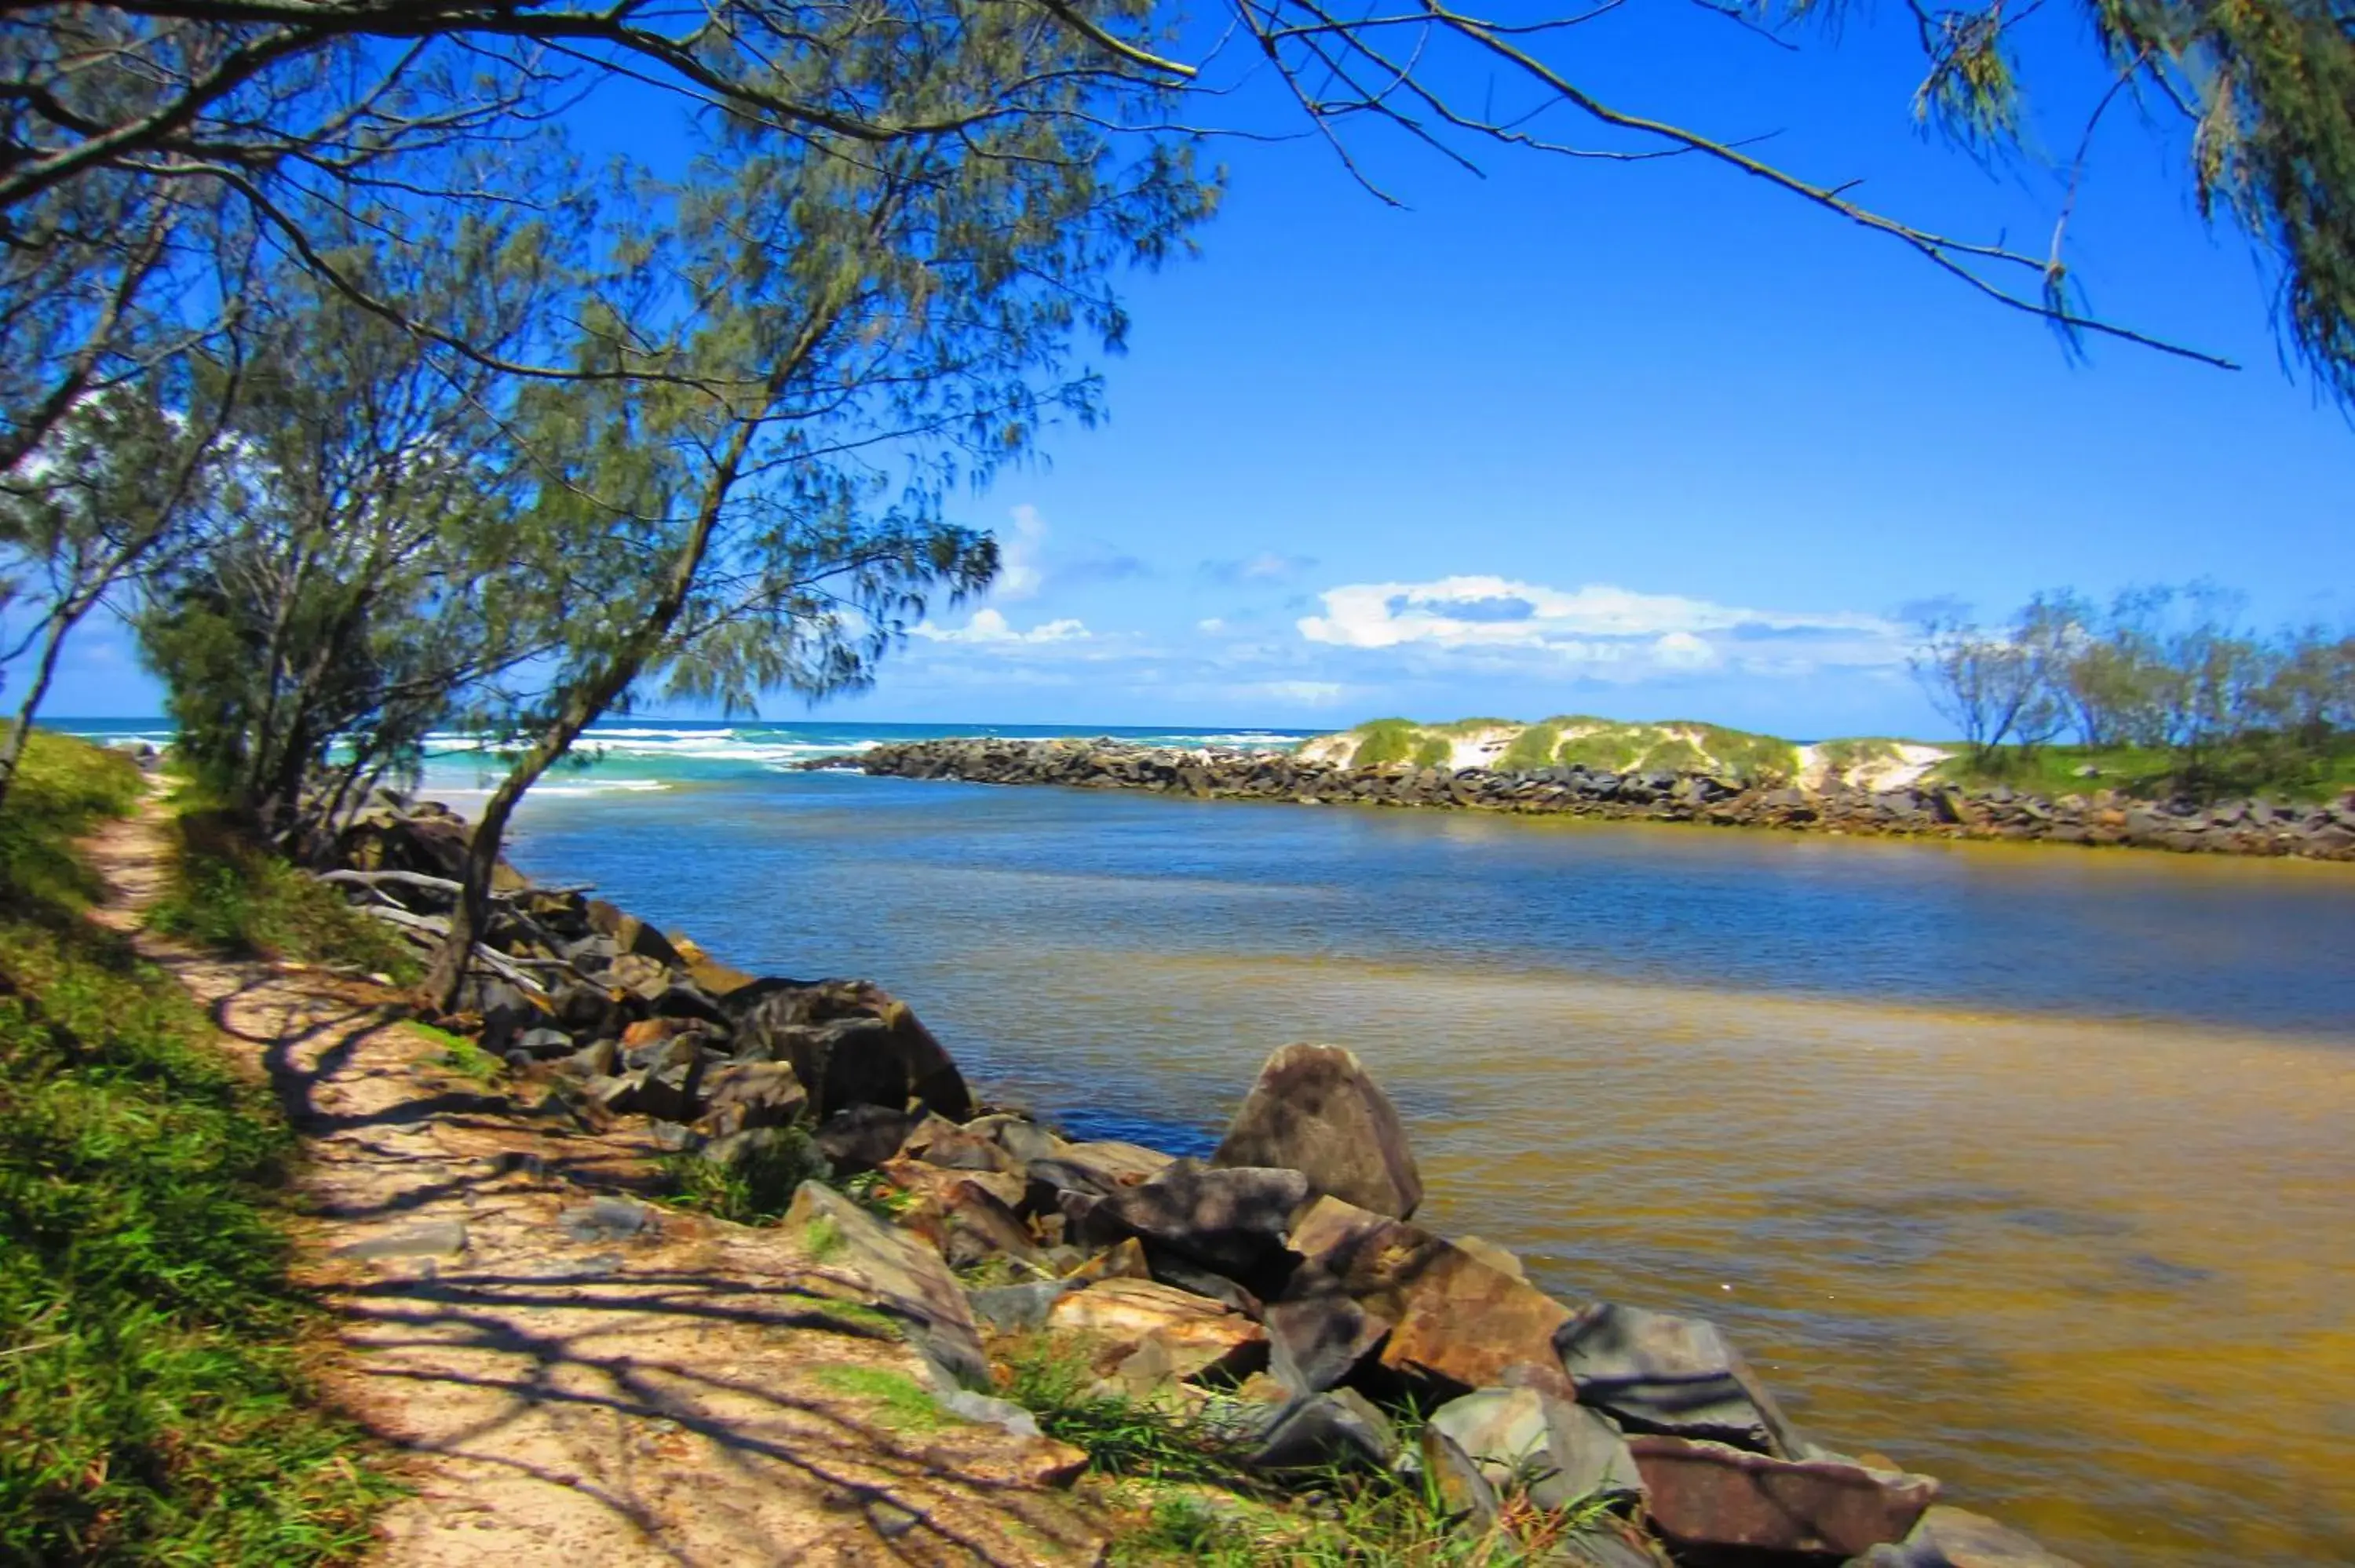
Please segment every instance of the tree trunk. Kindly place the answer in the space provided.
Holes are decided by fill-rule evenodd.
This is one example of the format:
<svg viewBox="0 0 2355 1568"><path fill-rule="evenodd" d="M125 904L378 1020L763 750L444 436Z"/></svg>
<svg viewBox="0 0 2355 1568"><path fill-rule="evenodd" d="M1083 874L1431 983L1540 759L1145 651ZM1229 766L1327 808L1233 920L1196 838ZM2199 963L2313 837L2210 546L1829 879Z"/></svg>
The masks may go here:
<svg viewBox="0 0 2355 1568"><path fill-rule="evenodd" d="M0 743L0 810L4 810L28 742L34 717L52 682L60 656L63 641L87 606L77 609L68 602L54 611L33 680L4 743Z"/></svg>

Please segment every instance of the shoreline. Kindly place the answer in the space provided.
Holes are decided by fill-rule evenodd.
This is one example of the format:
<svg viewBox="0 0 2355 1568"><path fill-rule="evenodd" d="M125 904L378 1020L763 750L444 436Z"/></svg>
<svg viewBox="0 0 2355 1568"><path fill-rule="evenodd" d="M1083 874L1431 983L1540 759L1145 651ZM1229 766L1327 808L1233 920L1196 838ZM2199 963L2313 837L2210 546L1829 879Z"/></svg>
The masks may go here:
<svg viewBox="0 0 2355 1568"><path fill-rule="evenodd" d="M1050 785L1307 805L1348 805L1694 824L1853 836L2115 847L2184 853L2355 863L2355 793L2327 805L2243 800L2201 805L2152 802L2102 790L2049 799L2004 787L1973 789L1945 784L1874 790L1843 788L1813 790L1697 773L1616 774L1568 766L1521 773L1390 764L1359 768L1277 753L1222 748L1180 749L1103 742L976 737L880 744L859 753L799 763L801 771L854 770L878 776L1009 785Z"/></svg>

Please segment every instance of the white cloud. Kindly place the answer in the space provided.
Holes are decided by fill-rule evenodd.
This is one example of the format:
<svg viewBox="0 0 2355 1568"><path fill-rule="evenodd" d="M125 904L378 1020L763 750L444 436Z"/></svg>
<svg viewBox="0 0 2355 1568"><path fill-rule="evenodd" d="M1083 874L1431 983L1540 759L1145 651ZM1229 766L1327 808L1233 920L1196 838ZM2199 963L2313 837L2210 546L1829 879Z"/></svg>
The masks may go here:
<svg viewBox="0 0 2355 1568"><path fill-rule="evenodd" d="M1471 664L1567 665L1603 679L1631 680L1724 667L1761 673L1889 664L1904 657L1902 629L1881 617L1843 612L1815 614L1753 609L1675 595L1647 594L1595 583L1568 590L1492 576L1459 575L1426 582L1347 585L1322 593L1323 613L1300 618L1295 626L1305 640L1335 647L1444 654Z"/></svg>
<svg viewBox="0 0 2355 1568"><path fill-rule="evenodd" d="M1224 633L1228 629L1226 621L1220 618L1213 617L1201 620L1197 622L1197 630L1206 634L1216 635Z"/></svg>
<svg viewBox="0 0 2355 1568"><path fill-rule="evenodd" d="M1298 680L1279 680L1257 683L1239 689L1241 693L1312 705L1327 705L1338 701L1350 688L1340 683Z"/></svg>
<svg viewBox="0 0 2355 1568"><path fill-rule="evenodd" d="M1043 586L1045 576L1040 556L1050 529L1034 506L1026 503L1012 508L1012 531L999 535L1000 568L991 588L993 598L1011 602L1035 596Z"/></svg>
<svg viewBox="0 0 2355 1568"><path fill-rule="evenodd" d="M1067 618L1042 622L1027 631L1016 630L996 608L976 609L964 628L940 628L927 620L910 629L911 635L933 641L991 644L1037 644L1083 641L1093 636L1081 620Z"/></svg>

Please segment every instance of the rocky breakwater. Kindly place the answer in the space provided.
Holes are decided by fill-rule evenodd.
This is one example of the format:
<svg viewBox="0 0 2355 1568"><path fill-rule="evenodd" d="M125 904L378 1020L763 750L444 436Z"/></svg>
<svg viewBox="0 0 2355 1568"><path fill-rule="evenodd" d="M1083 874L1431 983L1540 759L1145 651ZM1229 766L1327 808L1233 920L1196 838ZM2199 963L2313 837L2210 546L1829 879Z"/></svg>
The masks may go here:
<svg viewBox="0 0 2355 1568"><path fill-rule="evenodd" d="M642 1118L682 1168L797 1180L782 1223L815 1260L858 1286L922 1353L943 1411L1037 1435L1035 1416L997 1395L993 1372L1007 1344L1046 1341L1080 1359L1095 1397L1137 1400L1210 1437L1256 1494L1332 1486L1337 1471L1411 1475L1455 1528L1476 1537L1536 1531L1547 1562L1611 1568L1667 1564L1870 1564L1881 1568L2049 1568L2062 1562L2001 1525L1940 1502L1939 1483L1877 1455L1848 1455L1798 1432L1721 1330L1705 1319L1540 1290L1509 1250L1414 1224L1424 1189L1401 1119L1363 1064L1340 1046L1294 1044L1274 1051L1209 1159L1181 1159L1130 1143L1070 1139L1029 1116L986 1104L909 1006L868 980L753 978L580 889L537 888L510 872L461 1011L438 1020L505 1059L514 1092L595 1127ZM426 938L449 902L465 825L446 811L385 800L345 833L334 881L397 927ZM1035 1478L1065 1483L1082 1467L1076 1454Z"/></svg>
<svg viewBox="0 0 2355 1568"><path fill-rule="evenodd" d="M1815 790L1783 782L1693 772L1613 772L1567 765L1523 772L1394 764L1359 768L1264 751L1151 748L1104 741L1023 741L981 738L892 744L804 766L855 768L878 776L1139 790L1200 798L1478 810L1808 830L1859 835L1895 835L2130 846L2180 852L2355 861L2355 791L2328 805L2258 800L2152 802L2103 789L2049 798L2002 787L1977 790L1933 781L1883 791L1833 785Z"/></svg>

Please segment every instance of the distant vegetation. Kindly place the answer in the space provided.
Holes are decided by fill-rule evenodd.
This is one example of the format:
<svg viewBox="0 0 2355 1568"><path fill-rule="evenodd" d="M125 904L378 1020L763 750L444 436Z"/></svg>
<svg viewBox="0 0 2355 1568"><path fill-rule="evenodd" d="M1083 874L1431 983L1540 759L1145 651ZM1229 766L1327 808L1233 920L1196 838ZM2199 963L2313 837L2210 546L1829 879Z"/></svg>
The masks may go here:
<svg viewBox="0 0 2355 1568"><path fill-rule="evenodd" d="M2078 770L2088 767L2141 791L2209 797L2270 791L2314 795L2355 780L2355 635L2318 626L2262 632L2244 624L2237 598L2209 584L2129 589L2104 608L2068 589L2039 594L2001 627L1985 628L1956 613L1923 620L1913 669L1934 704L1962 735L1964 755L1949 770L1959 779L2050 787L2059 776L2082 788Z"/></svg>
<svg viewBox="0 0 2355 1568"><path fill-rule="evenodd" d="M1346 748L1328 736L1306 745L1320 755L1342 755L1358 767L1410 763L1418 767L1467 766L1472 756L1498 771L1529 771L1555 766L1613 771L1709 771L1756 783L1796 778L1799 763L1798 747L1787 740L1693 721L1632 724L1580 715L1558 715L1533 724L1506 718L1480 718L1426 724L1398 717L1370 721L1349 731Z"/></svg>

